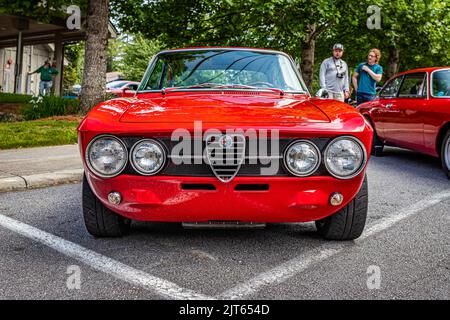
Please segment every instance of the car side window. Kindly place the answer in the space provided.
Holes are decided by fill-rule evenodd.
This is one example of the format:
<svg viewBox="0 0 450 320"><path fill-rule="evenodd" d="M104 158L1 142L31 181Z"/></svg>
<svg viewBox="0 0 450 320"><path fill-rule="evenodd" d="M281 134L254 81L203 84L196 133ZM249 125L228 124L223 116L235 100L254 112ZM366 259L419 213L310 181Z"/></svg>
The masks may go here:
<svg viewBox="0 0 450 320"><path fill-rule="evenodd" d="M405 75L403 82L400 88L398 98L420 98L424 97L424 93L426 96L426 73L414 73Z"/></svg>
<svg viewBox="0 0 450 320"><path fill-rule="evenodd" d="M164 64L164 62L160 59L158 59L152 72L147 83L145 90L157 90L161 89L161 75L163 70Z"/></svg>
<svg viewBox="0 0 450 320"><path fill-rule="evenodd" d="M383 98L392 98L396 97L402 81L403 77L404 76L400 76L391 80L390 82L386 84L384 88L380 91L380 95L379 96Z"/></svg>
<svg viewBox="0 0 450 320"><path fill-rule="evenodd" d="M442 69L444 70L439 70L435 71L432 75L432 95L435 97L450 97L450 69Z"/></svg>

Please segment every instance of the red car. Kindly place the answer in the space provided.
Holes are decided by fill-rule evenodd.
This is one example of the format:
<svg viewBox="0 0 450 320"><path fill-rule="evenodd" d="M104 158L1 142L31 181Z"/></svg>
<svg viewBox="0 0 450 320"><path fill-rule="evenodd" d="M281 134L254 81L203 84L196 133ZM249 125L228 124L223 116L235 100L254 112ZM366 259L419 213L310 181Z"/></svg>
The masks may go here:
<svg viewBox="0 0 450 320"><path fill-rule="evenodd" d="M136 91L139 86L139 82L130 81L124 80L116 80L118 81L113 81L108 83L106 86L106 93L108 93L118 97L131 97L135 95Z"/></svg>
<svg viewBox="0 0 450 320"><path fill-rule="evenodd" d="M372 154L381 155L384 145L394 146L414 150L422 153L441 158L443 168L450 179L450 67L436 67L431 68L417 69L401 73L389 79L379 93L376 99L359 105L358 109L368 120L374 128L374 141Z"/></svg>
<svg viewBox="0 0 450 320"><path fill-rule="evenodd" d="M365 172L374 131L361 114L349 105L340 102L311 97L292 59L282 52L258 49L209 47L162 51L153 58L134 98L119 98L101 103L90 111L78 128L79 147L84 162L85 174L83 185L83 213L88 232L95 236L119 236L129 232L131 220L170 222L182 222L186 226L254 226L266 223L315 221L319 232L324 238L344 240L357 238L363 232L367 211L367 184Z"/></svg>

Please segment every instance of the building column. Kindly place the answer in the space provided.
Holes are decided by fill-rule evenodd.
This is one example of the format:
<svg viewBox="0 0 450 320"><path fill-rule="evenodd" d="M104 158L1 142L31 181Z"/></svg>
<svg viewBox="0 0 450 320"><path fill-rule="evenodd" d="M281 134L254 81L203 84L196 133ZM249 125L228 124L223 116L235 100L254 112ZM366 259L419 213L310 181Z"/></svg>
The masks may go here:
<svg viewBox="0 0 450 320"><path fill-rule="evenodd" d="M64 47L62 42L62 38L60 34L58 32L55 36L55 50L54 59L56 63L56 69L57 69L59 73L57 74L55 78L54 89L54 94L58 96L60 96L62 92L63 76Z"/></svg>
<svg viewBox="0 0 450 320"><path fill-rule="evenodd" d="M22 35L22 31L19 31L17 39L16 55L15 72L15 80L14 93L22 93L22 78L23 56L23 48Z"/></svg>
<svg viewBox="0 0 450 320"><path fill-rule="evenodd" d="M17 93L22 93L22 75L23 69L22 71L23 65L23 31L29 29L29 20L25 18L20 17L16 17L13 21L13 25L18 31L16 57L15 72L15 76L14 81L15 79L14 92Z"/></svg>

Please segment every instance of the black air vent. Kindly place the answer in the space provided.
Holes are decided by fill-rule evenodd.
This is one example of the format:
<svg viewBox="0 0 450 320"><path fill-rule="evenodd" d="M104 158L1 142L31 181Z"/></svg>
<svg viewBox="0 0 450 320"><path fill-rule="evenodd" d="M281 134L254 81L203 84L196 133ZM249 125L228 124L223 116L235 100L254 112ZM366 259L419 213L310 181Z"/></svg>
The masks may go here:
<svg viewBox="0 0 450 320"><path fill-rule="evenodd" d="M269 185L267 184L237 184L234 190L237 191L268 191L269 189Z"/></svg>
<svg viewBox="0 0 450 320"><path fill-rule="evenodd" d="M180 185L183 190L216 190L215 186L212 184L191 184L184 183Z"/></svg>

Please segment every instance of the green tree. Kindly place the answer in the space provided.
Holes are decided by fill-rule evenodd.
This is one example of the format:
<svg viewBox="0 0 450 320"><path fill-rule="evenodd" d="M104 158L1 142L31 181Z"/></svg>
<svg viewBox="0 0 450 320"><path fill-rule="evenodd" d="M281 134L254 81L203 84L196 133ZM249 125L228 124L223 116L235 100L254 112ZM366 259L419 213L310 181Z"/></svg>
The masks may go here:
<svg viewBox="0 0 450 320"><path fill-rule="evenodd" d="M65 50L64 54L65 58L68 62L68 65L64 67L64 78L63 76L64 83L64 87L67 88L75 84L80 84L83 70L84 43L85 42L80 42L74 44L66 45L64 48Z"/></svg>
<svg viewBox="0 0 450 320"><path fill-rule="evenodd" d="M369 49L376 47L382 51L382 59L380 63L384 68L386 79L398 72L415 68L450 64L450 39L449 35L450 15L450 3L436 0L398 0L394 1L376 0L372 4L378 5L381 10L381 29L368 29L365 21L360 20L356 23L336 25L325 33L317 49L317 56L322 59L330 55L332 43L339 42L343 43L346 48L344 58L350 66L354 67L360 62L366 60Z"/></svg>
<svg viewBox="0 0 450 320"><path fill-rule="evenodd" d="M124 53L126 49L127 43L124 39L126 37L122 36L118 36L120 37L113 39L109 39L108 43L107 64L107 72L117 71L121 69L122 67L122 61Z"/></svg>
<svg viewBox="0 0 450 320"><path fill-rule="evenodd" d="M145 38L140 34L136 34L131 41L124 46L124 50L123 57L120 64L120 70L122 70L124 77L127 79L135 81L139 81L141 80L151 58L155 54L161 50L163 46L158 40L150 40Z"/></svg>
<svg viewBox="0 0 450 320"><path fill-rule="evenodd" d="M394 1L382 0L378 0L373 3L379 5L382 15L382 27L378 30L373 30L366 31L368 37L373 38L375 43L378 42L378 46L386 53L386 74L389 78L400 70L400 63L403 69L414 68L420 66L431 66L436 63L449 62L450 42L449 36L450 32L449 26L450 22L450 3L445 1L427 0L398 0Z"/></svg>
<svg viewBox="0 0 450 320"><path fill-rule="evenodd" d="M0 13L20 16L32 18L42 22L52 22L53 19L58 18L65 18L67 15L65 11L66 6L77 5L84 11L87 6L87 0L49 0L45 1L41 0L0 0Z"/></svg>
<svg viewBox="0 0 450 320"><path fill-rule="evenodd" d="M167 0L153 1L131 0L111 0L112 13L122 28L134 32L141 32L146 38L159 39L171 47L195 45L230 45L274 48L287 52L301 62L302 72L307 84L311 89L315 66L329 55L334 42L342 42L346 47L346 57L354 64L366 58L367 52L371 47L378 47L386 54L382 61L387 64L386 70L388 75L399 70L399 63L403 68L422 65L448 64L449 44L449 2L434 0L352 0L345 1L317 0L191 0ZM368 16L367 9L369 5L377 5L381 8L382 24L381 30L369 30L366 25Z"/></svg>
<svg viewBox="0 0 450 320"><path fill-rule="evenodd" d="M112 12L122 28L134 32L141 31L145 37L160 39L169 46L204 45L229 45L263 47L283 50L301 61L303 75L308 86L311 86L314 62L315 43L322 33L338 22L355 19L354 10L348 1L316 0L230 0L226 1L212 0L168 0L145 2L138 0L113 0Z"/></svg>

